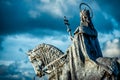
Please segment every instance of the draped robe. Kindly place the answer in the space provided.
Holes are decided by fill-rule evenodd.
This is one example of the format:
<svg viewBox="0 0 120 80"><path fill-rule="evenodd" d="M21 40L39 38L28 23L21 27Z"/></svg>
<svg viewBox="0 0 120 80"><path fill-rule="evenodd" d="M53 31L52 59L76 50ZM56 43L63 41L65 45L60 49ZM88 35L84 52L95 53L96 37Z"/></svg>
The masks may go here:
<svg viewBox="0 0 120 80"><path fill-rule="evenodd" d="M93 64L97 65L95 63L97 58L100 57L102 57L102 54L99 44L97 37L97 35L98 35L96 30L93 26L92 28L89 26L84 25L84 23L81 23L80 26L78 26L74 33L73 41L70 47L68 48L67 53L69 53L70 71L71 70L70 72L73 74L71 74L72 80L81 80L82 78L82 76L84 76L83 72L80 71L82 70L80 69L84 69L82 71L84 71L85 68L84 67L84 66L89 67L87 66L91 66L91 68L94 68L90 65L88 64ZM81 77L78 76L81 75ZM84 65L87 64L89 65ZM86 69L85 71L87 71Z"/></svg>
<svg viewBox="0 0 120 80"><path fill-rule="evenodd" d="M77 27L77 28L74 33L74 39L73 43L77 46L79 46L79 50L78 48L79 52L79 54L82 61L84 61L86 59L92 59L93 61L97 61L95 60L99 57L102 57L102 54L99 44L97 37L98 34L95 28L93 27L92 29L89 25L87 26L83 24L85 23L81 23L81 25ZM84 56L84 60L83 58Z"/></svg>

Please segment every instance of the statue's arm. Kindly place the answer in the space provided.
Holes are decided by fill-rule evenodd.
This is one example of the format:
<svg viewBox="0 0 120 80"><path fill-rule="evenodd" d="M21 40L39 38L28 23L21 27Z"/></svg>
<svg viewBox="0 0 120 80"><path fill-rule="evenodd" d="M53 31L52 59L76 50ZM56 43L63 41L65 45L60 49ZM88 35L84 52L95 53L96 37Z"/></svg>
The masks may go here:
<svg viewBox="0 0 120 80"><path fill-rule="evenodd" d="M79 32L79 28L78 26L74 32L74 35Z"/></svg>

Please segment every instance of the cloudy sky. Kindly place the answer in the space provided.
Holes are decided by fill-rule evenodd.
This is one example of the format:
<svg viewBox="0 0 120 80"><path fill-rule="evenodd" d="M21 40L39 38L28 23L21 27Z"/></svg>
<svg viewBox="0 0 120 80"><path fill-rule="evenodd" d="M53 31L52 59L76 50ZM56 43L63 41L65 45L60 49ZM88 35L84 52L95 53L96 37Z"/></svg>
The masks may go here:
<svg viewBox="0 0 120 80"><path fill-rule="evenodd" d="M34 73L33 69L28 59L26 54L28 50L32 49L39 44L44 43L46 43L54 45L59 48L63 51L65 51L70 44L71 43L67 32L66 33L66 28L63 21L63 16L67 16L71 25L70 26L72 30L72 34L78 25L79 27L80 22L79 11L79 5L82 1L90 5L93 11L94 15L92 19L94 25L97 30L99 35L98 37L102 51L104 56L113 57L120 57L120 16L119 5L120 1L116 0L0 0L0 71L0 79L2 79L7 80L8 78L12 80L30 79L33 77Z"/></svg>

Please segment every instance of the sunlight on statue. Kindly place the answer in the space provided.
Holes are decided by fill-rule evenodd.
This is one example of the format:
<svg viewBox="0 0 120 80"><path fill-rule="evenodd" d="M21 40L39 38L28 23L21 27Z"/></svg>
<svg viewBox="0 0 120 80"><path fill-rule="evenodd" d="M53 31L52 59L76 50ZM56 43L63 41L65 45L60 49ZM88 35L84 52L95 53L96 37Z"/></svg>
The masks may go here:
<svg viewBox="0 0 120 80"><path fill-rule="evenodd" d="M77 40L79 44L76 44L80 46L81 52L80 54L83 54L85 58L85 59L89 58L95 61L97 59L95 58L102 57L102 54L99 44L97 37L97 32L93 25L93 23L92 23L89 10L87 10L86 8L82 10L80 10L80 15L81 21L80 22L80 26L77 26L79 27L75 30L74 35L75 40Z"/></svg>
<svg viewBox="0 0 120 80"><path fill-rule="evenodd" d="M120 60L119 58L115 58L103 57L102 54L97 37L98 37L98 34L92 22L93 13L91 8L86 4L85 3L81 3L80 5L80 26L78 26L74 32L74 35L72 35L69 22L66 17L65 15L64 18L64 22L67 28L67 30L70 36L72 43L68 48L64 54L61 50L60 50L54 46L49 44L44 44L44 43L39 45L31 51L28 52L28 56L32 64L34 69L37 76L41 77L45 75L48 75L48 79L51 80L120 80ZM81 10L82 5L87 6L82 9Z"/></svg>

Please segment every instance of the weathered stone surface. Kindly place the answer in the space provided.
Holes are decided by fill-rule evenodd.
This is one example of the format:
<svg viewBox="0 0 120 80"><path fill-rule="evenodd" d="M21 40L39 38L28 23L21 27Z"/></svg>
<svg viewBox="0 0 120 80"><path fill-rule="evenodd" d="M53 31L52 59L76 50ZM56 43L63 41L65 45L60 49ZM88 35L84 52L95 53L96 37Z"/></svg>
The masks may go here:
<svg viewBox="0 0 120 80"><path fill-rule="evenodd" d="M36 47L36 48L29 52L28 53L29 60L30 60L32 64L35 71L36 75L40 77L46 74L46 73L49 74L50 74L49 77L55 75L54 73L56 69L57 68L63 66L65 58L63 58L67 55L64 56L63 52L57 48L51 45L45 44L41 44ZM60 58L60 57L64 59L60 59L56 61L53 60L55 60L59 58ZM61 73L61 71L59 68L58 71L59 72ZM62 56L64 57L61 57ZM53 61L55 62L52 62Z"/></svg>
<svg viewBox="0 0 120 80"><path fill-rule="evenodd" d="M38 77L45 76L43 75L48 74L50 80L82 80L117 80L119 79L120 71L120 66L119 61L120 59L116 58L102 58L104 57L97 58L96 62L88 58L89 59L85 59L84 63L81 61L75 50L75 47L73 45L69 47L65 54L64 54L60 51L55 50L56 48L50 45L46 44L43 44L39 45L39 48L36 48L32 51L28 53L36 73ZM55 53L50 52L51 49L49 48L54 48L55 52ZM46 57L49 55L54 55L56 56L50 57L52 58ZM45 54L48 55L43 57L39 54ZM42 58L44 59L44 57L48 60L47 61L43 61ZM50 50L47 51L50 53L44 53L46 52L46 48ZM49 63L51 65L47 67L46 67ZM59 54L59 56L55 55L55 54ZM51 61L51 59L55 59L53 60ZM51 64L52 61L54 63ZM40 50L40 53L36 53L39 52ZM42 47L42 51L41 49Z"/></svg>
<svg viewBox="0 0 120 80"><path fill-rule="evenodd" d="M72 39L72 43L69 47L65 53L64 53L57 48L51 45L47 44L41 44L31 51L28 52L28 55L30 60L33 65L36 75L40 77L45 75L46 73L49 77L49 80L120 80L120 59L118 58L109 58L103 57L101 51L97 37L97 32L92 23L90 16L89 10L88 10L85 9L80 12L81 17L81 21L80 25L76 30L73 37L71 35Z"/></svg>

